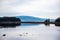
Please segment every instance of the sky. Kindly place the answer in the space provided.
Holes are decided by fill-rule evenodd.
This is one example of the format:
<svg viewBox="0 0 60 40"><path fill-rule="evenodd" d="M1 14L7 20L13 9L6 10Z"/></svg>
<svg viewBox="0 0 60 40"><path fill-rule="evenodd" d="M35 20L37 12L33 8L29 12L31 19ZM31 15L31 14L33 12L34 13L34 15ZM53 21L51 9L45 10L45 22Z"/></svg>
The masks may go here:
<svg viewBox="0 0 60 40"><path fill-rule="evenodd" d="M0 16L22 16L22 15L26 16L24 15L29 16L33 16L43 18L56 18L60 17L60 10L59 12L60 8L59 5L60 7L59 3L60 4L59 0L0 0Z"/></svg>

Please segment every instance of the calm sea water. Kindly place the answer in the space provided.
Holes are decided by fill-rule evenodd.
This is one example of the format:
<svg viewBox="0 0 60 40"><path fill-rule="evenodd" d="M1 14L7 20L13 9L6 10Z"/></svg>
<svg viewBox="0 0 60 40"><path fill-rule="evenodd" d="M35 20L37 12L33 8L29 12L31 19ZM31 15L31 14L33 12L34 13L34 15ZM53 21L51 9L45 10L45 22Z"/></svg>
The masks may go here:
<svg viewBox="0 0 60 40"><path fill-rule="evenodd" d="M47 26L43 25L36 25L34 26L18 26L15 28L0 28L0 40L59 40L59 37L60 33L59 35L60 31L60 27L58 27L54 25ZM3 36L3 34L6 34L6 36Z"/></svg>

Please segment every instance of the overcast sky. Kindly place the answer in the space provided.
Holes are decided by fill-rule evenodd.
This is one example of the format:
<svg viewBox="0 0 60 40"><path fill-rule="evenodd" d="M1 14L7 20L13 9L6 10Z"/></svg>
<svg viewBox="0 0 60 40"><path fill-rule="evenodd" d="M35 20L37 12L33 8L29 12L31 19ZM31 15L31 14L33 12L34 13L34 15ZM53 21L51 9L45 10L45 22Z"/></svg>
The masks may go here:
<svg viewBox="0 0 60 40"><path fill-rule="evenodd" d="M60 11L59 13L60 8L59 5L60 7L59 2L60 4L59 0L0 0L0 16L15 16L20 15L20 16L24 15L29 16L33 16L45 18L55 18L60 17Z"/></svg>

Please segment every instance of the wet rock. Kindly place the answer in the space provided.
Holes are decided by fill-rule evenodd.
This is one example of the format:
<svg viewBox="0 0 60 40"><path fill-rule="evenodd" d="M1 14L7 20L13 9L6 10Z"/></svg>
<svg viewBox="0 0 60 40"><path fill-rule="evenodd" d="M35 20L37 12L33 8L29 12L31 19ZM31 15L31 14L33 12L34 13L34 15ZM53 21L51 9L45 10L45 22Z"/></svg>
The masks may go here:
<svg viewBox="0 0 60 40"><path fill-rule="evenodd" d="M22 36L22 34L19 35Z"/></svg>
<svg viewBox="0 0 60 40"><path fill-rule="evenodd" d="M26 34L28 34L27 32Z"/></svg>
<svg viewBox="0 0 60 40"><path fill-rule="evenodd" d="M6 34L1 35L4 36L6 36Z"/></svg>

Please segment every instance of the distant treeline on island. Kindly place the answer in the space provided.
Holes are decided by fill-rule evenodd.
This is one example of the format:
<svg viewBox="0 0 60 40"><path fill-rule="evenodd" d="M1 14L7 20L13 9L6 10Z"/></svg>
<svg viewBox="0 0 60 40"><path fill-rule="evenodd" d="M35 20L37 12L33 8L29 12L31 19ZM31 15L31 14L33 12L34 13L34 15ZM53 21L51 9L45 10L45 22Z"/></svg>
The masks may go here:
<svg viewBox="0 0 60 40"><path fill-rule="evenodd" d="M0 26L3 27L7 27L8 26L13 27L21 25L21 23L26 23L39 24L46 24L44 25L55 24L56 26L60 26L60 17L55 20L55 22L50 22L50 19L47 19L43 22L21 22L21 19L20 18L12 17L0 17Z"/></svg>

